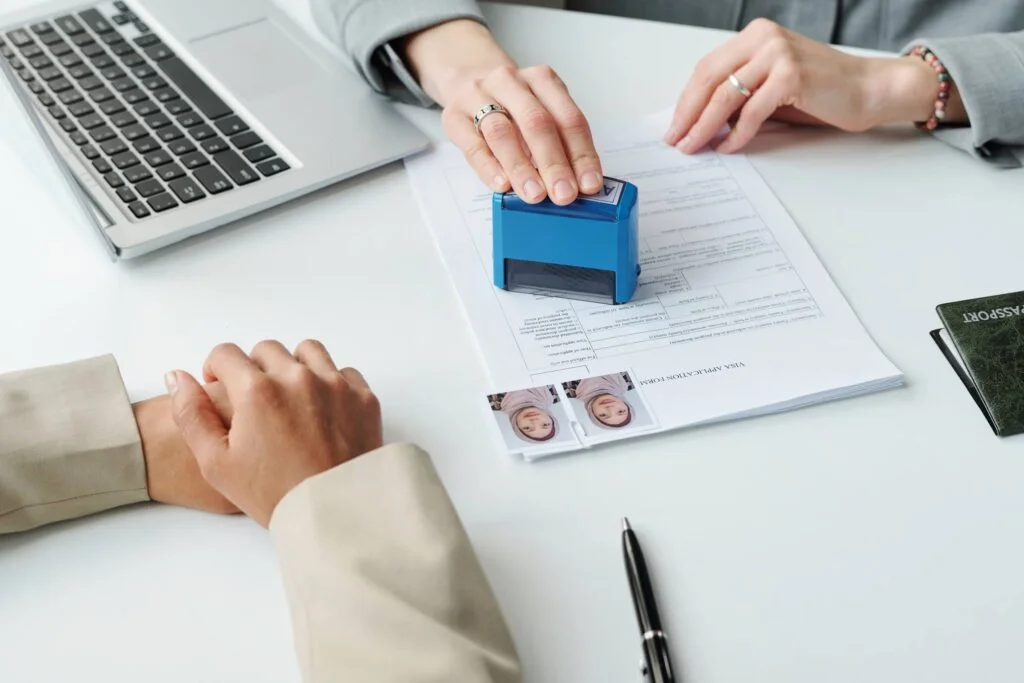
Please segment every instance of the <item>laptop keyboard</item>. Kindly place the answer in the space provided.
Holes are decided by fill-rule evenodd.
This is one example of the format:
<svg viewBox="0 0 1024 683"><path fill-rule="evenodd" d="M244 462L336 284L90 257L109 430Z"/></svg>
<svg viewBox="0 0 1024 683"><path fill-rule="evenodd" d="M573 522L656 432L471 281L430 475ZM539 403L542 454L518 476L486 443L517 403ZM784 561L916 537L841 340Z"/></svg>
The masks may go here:
<svg viewBox="0 0 1024 683"><path fill-rule="evenodd" d="M22 83L46 110L49 118L122 204L127 214L141 220L288 171L290 166L134 13L122 2L115 2L113 14L91 9L32 24L0 36L0 55L10 63Z"/></svg>

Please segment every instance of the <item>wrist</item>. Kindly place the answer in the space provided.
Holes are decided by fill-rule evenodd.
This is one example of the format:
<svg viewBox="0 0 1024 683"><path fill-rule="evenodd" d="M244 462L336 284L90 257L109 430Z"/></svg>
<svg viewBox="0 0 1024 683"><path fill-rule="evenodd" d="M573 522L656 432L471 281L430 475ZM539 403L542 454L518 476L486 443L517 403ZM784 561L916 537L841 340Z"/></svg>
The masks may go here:
<svg viewBox="0 0 1024 683"><path fill-rule="evenodd" d="M939 93L939 82L936 70L918 57L909 57L873 59L867 71L867 101L875 125L894 123L924 123L934 114ZM944 123L965 123L967 118L957 87L953 82L946 102Z"/></svg>
<svg viewBox="0 0 1024 683"><path fill-rule="evenodd" d="M516 66L514 62L498 44L485 26L473 20L455 20L422 31L407 38L404 45L404 57L413 75L429 95L442 106L447 106L466 81L484 77L494 69L503 66Z"/></svg>

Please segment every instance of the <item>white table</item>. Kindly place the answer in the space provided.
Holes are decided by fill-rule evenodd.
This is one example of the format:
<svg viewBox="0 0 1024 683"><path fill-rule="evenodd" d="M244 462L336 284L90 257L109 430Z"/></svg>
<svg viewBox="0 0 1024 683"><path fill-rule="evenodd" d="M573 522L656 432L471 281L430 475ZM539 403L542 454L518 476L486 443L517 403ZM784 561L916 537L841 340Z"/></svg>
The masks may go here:
<svg viewBox="0 0 1024 683"><path fill-rule="evenodd" d="M179 366L196 370L212 345L227 338L248 346L269 335L293 344L310 335L325 340L339 361L362 367L382 399L390 440L414 440L430 450L476 545L519 646L529 682L634 682L640 649L619 548L619 517L629 515L646 545L677 663L691 683L949 682L1018 680L1024 627L1024 441L996 439L926 333L938 324L932 308L940 302L1021 289L1020 261L1024 248L1020 202L1024 172L997 172L939 143L902 129L862 136L810 131L766 133L750 149L755 164L795 218L872 334L909 379L905 389L771 417L661 436L529 466L494 453L484 420L466 419L488 386L457 300L398 164L306 200L134 263L111 265L86 227L58 207L34 205L28 160L0 154L0 371L28 367L113 351L135 399L160 392L162 371ZM85 680L213 683L298 681L285 605L268 537L248 521L145 505L0 540L0 682ZM558 69L591 119L645 115L671 104L695 61L724 38L724 33L527 8L491 7L494 29L523 63L548 62ZM438 134L436 111L409 114ZM0 125L7 129L14 105L4 100ZM2 10L30 0L2 0Z"/></svg>

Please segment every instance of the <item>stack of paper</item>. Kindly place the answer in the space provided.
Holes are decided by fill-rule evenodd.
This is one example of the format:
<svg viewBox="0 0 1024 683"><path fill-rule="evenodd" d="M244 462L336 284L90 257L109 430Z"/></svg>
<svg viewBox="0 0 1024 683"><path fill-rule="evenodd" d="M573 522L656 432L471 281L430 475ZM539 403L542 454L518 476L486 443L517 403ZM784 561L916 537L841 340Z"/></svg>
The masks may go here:
<svg viewBox="0 0 1024 683"><path fill-rule="evenodd" d="M494 384L494 393L480 403L496 424L504 449L529 459L646 433L785 410L901 385L902 376L875 345L788 214L745 157L708 152L690 157L660 143L663 116L594 131L606 175L633 181L640 195L640 288L632 303L618 306L506 292L492 286L491 191L477 179L456 148L447 145L406 162L419 204L450 272Z"/></svg>

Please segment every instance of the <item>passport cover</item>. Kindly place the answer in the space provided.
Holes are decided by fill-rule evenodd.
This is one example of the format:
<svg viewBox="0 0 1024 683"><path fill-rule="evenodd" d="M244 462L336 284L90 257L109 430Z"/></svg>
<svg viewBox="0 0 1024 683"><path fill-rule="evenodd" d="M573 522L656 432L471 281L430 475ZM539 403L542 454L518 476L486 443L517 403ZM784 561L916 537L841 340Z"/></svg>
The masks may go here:
<svg viewBox="0 0 1024 683"><path fill-rule="evenodd" d="M1007 294L943 304L936 309L955 348L948 349L938 330L932 335L985 415L997 436L1008 436L1024 432L1024 292ZM959 358L951 355L954 350Z"/></svg>

